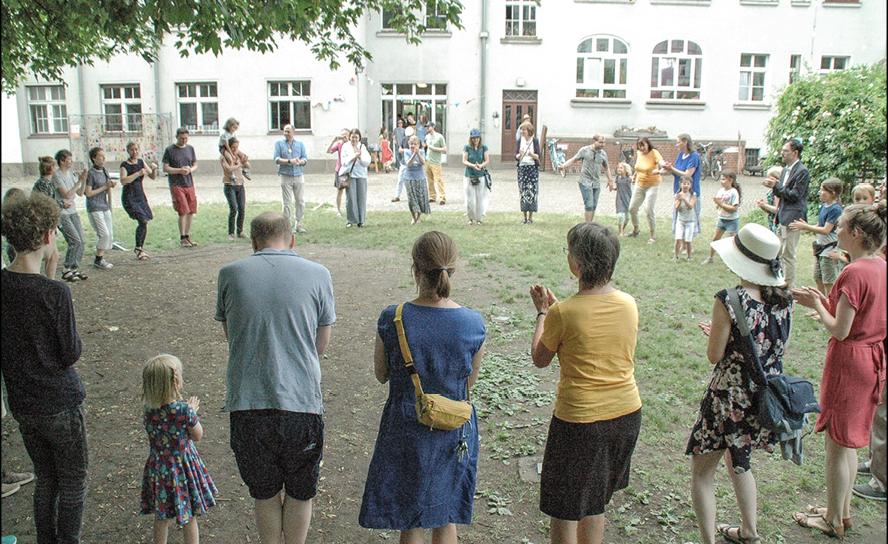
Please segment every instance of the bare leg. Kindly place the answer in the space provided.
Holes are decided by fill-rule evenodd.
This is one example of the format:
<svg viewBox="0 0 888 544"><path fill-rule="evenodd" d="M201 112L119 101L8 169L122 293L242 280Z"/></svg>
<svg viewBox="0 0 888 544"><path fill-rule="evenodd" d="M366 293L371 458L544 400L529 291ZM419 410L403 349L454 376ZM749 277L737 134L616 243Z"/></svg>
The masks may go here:
<svg viewBox="0 0 888 544"><path fill-rule="evenodd" d="M688 260L690 260L692 256L692 243L690 242L685 242L685 247Z"/></svg>
<svg viewBox="0 0 888 544"><path fill-rule="evenodd" d="M684 244L682 240L678 239L679 240L675 240L674 247L674 259L678 259L679 255Z"/></svg>
<svg viewBox="0 0 888 544"><path fill-rule="evenodd" d="M458 540L457 532L457 528L455 524L449 524L444 526L433 529L432 534L432 544L457 544Z"/></svg>
<svg viewBox="0 0 888 544"><path fill-rule="evenodd" d="M193 218L193 214L188 214L183 216L184 222L183 220L183 225L184 231L182 234L189 237Z"/></svg>
<svg viewBox="0 0 888 544"><path fill-rule="evenodd" d="M550 525L550 544L577 544L577 533L578 521L564 520L552 517Z"/></svg>
<svg viewBox="0 0 888 544"><path fill-rule="evenodd" d="M691 466L692 474L691 487L693 504L701 537L702 544L715 544L715 524L716 508L714 488L714 474L724 453L720 451L691 456Z"/></svg>
<svg viewBox="0 0 888 544"><path fill-rule="evenodd" d="M259 539L262 544L282 544L283 519L282 492L270 499L260 500L255 500L255 518L259 534Z"/></svg>
<svg viewBox="0 0 888 544"><path fill-rule="evenodd" d="M173 520L167 519L155 519L153 526L153 544L167 544L169 526Z"/></svg>
<svg viewBox="0 0 888 544"><path fill-rule="evenodd" d="M55 279L57 267L60 257L58 250L54 247L52 247L51 253L46 257L44 262L45 266L44 270L45 272L45 276L49 279Z"/></svg>
<svg viewBox="0 0 888 544"><path fill-rule="evenodd" d="M722 239L724 234L726 232L720 229L716 229L712 242ZM710 258L713 258L715 254L715 250L710 247Z"/></svg>
<svg viewBox="0 0 888 544"><path fill-rule="evenodd" d="M856 454L854 449L846 448L835 442L827 431L826 436L826 461L827 513L824 518L836 527L842 527L842 517L844 513L848 513L847 506L850 500L850 494L856 471ZM854 456L854 472L849 472L849 456Z"/></svg>
<svg viewBox="0 0 888 544"><path fill-rule="evenodd" d="M415 528L405 531L401 531L399 540L399 544L424 544L425 540L424 537L426 532L421 528Z"/></svg>
<svg viewBox="0 0 888 544"><path fill-rule="evenodd" d="M312 500L302 501L285 495L283 507L283 530L286 544L305 544L310 525L312 510Z"/></svg>
<svg viewBox="0 0 888 544"><path fill-rule="evenodd" d="M187 215L179 215L178 218L178 226L180 234L180 237L186 235L187 233L186 227L186 223L185 223Z"/></svg>
<svg viewBox="0 0 888 544"><path fill-rule="evenodd" d="M605 519L604 514L585 516L579 521L577 529L577 540L578 544L602 544L604 539Z"/></svg>
<svg viewBox="0 0 888 544"><path fill-rule="evenodd" d="M595 210L592 211L585 211L584 214L584 218L586 222L590 222L594 221ZM621 225L621 233L623 227Z"/></svg>
<svg viewBox="0 0 888 544"><path fill-rule="evenodd" d="M336 200L336 206L337 212L340 216L341 214L341 207L342 197L344 190L343 188L339 188L337 191Z"/></svg>
<svg viewBox="0 0 888 544"><path fill-rule="evenodd" d="M757 538L757 488L755 480L751 471L747 471L741 474L737 474L731 469L732 465L731 461L730 452L725 452L725 464L728 468L740 512L741 520L741 524L739 536L746 538Z"/></svg>
<svg viewBox="0 0 888 544"><path fill-rule="evenodd" d="M185 544L199 544L199 534L198 521L196 517L192 517L188 524L183 527L184 536L184 540Z"/></svg>

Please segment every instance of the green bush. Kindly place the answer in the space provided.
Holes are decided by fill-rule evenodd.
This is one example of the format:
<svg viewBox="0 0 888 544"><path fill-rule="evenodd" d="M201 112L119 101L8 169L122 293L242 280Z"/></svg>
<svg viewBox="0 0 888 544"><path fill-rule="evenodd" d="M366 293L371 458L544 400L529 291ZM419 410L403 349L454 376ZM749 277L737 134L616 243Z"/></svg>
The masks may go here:
<svg viewBox="0 0 888 544"><path fill-rule="evenodd" d="M777 103L777 114L770 120L766 138L769 150L766 164L781 164L780 149L788 138L800 138L804 146L802 159L812 175L808 201L816 203L818 199L817 185L828 177L837 177L845 182L846 195L852 187L863 179L882 179L886 174L886 78L885 65L883 61L871 66L859 66L846 70L823 75L813 74L795 81L784 89Z"/></svg>

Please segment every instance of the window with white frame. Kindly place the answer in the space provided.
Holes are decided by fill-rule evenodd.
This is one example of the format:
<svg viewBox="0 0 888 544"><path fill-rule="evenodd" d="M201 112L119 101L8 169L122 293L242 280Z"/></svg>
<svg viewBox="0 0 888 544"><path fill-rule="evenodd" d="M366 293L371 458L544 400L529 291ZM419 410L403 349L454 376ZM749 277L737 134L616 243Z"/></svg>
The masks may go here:
<svg viewBox="0 0 888 544"><path fill-rule="evenodd" d="M745 53L741 55L738 100L744 102L762 102L764 99L764 92L768 55L764 54L749 54Z"/></svg>
<svg viewBox="0 0 888 544"><path fill-rule="evenodd" d="M796 81L800 77L801 71L801 55L797 54L790 55L790 63L789 82L790 84Z"/></svg>
<svg viewBox="0 0 888 544"><path fill-rule="evenodd" d="M614 36L602 35L596 35L583 40L577 48L576 71L576 98L625 99L627 95L627 86L628 46L624 41Z"/></svg>
<svg viewBox="0 0 888 544"><path fill-rule="evenodd" d="M839 71L848 68L850 61L850 56L821 56L820 73L826 73L834 71Z"/></svg>
<svg viewBox="0 0 888 544"><path fill-rule="evenodd" d="M537 4L535 0L506 0L505 31L505 37L536 37L536 14Z"/></svg>
<svg viewBox="0 0 888 544"><path fill-rule="evenodd" d="M677 39L673 39L660 42L653 48L651 75L651 99L680 100L699 100L701 96L701 82L703 54L700 46L695 42Z"/></svg>
<svg viewBox="0 0 888 544"><path fill-rule="evenodd" d="M439 6L436 0L427 0L423 8L420 9L417 18L420 21L425 21L426 30L446 30L447 26L447 14L445 9ZM392 21L396 14L396 10L390 8L381 8L381 29L384 31L395 31Z"/></svg>
<svg viewBox="0 0 888 544"><path fill-rule="evenodd" d="M298 80L296 81L269 81L268 86L269 116L269 129L273 131L283 130L284 125L290 124L296 129L311 130L310 89L311 82L307 80Z"/></svg>
<svg viewBox="0 0 888 544"><path fill-rule="evenodd" d="M64 85L27 86L27 94L32 134L64 134L68 132L68 124L66 102L66 91Z"/></svg>
<svg viewBox="0 0 888 544"><path fill-rule="evenodd" d="M447 15L446 10L439 6L437 0L427 0L425 14L426 28L430 30L446 30L447 26Z"/></svg>
<svg viewBox="0 0 888 544"><path fill-rule="evenodd" d="M140 84L118 84L114 85L101 85L102 99L102 108L104 115L104 131L109 132L140 132L142 128L142 112L140 88Z"/></svg>
<svg viewBox="0 0 888 544"><path fill-rule="evenodd" d="M218 93L218 87L216 82L182 82L176 84L176 91L178 116L178 126L186 128L192 133L215 132L219 130Z"/></svg>

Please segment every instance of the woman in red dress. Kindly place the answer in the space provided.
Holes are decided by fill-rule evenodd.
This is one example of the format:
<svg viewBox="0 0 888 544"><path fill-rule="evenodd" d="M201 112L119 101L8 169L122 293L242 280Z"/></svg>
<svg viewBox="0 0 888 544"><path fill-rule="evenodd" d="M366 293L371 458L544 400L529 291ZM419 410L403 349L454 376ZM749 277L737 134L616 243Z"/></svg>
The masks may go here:
<svg viewBox="0 0 888 544"><path fill-rule="evenodd" d="M851 524L850 511L850 497L856 474L857 460L856 449L868 445L872 420L885 381L886 295L886 262L878 252L885 243L886 231L886 206L884 200L876 204L853 205L846 208L838 223L838 245L850 255L850 262L841 273L827 298L812 288L792 289L797 302L815 310L824 326L831 334L821 383L820 400L822 411L817 420L816 431L826 431L826 469L827 505L794 514L794 518L799 525L817 529L830 536L842 537Z"/></svg>

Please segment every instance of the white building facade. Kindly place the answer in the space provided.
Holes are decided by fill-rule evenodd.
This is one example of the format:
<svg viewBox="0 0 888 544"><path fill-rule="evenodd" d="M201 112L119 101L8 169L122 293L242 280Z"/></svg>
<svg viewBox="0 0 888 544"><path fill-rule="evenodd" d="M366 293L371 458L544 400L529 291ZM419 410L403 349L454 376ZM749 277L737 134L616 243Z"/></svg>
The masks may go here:
<svg viewBox="0 0 888 544"><path fill-rule="evenodd" d="M799 73L826 72L885 59L886 2L865 0L540 0L481 0L465 3L461 29L446 27L431 9L424 15L430 28L419 46L407 45L403 36L387 27L387 13L367 13L354 32L375 59L359 74L349 65L336 70L315 59L303 43L283 42L270 54L228 50L218 57L204 54L181 58L168 40L153 65L131 55L66 71L63 82L25 81L12 100L3 100L3 172L30 171L40 155L51 155L62 148L85 149L95 143L104 145L110 161L122 159L126 140L146 134L143 149L159 155L177 126L188 126L199 159L217 169L219 127L230 117L238 118L241 147L261 170L271 171L273 142L281 137L282 124L292 123L308 151L311 170L331 169L326 146L345 127L359 127L373 144L382 128L392 129L398 117L411 113L435 122L448 139L450 161L457 160L471 128L479 127L492 156L508 161L513 152L518 121L524 113L559 138L587 138L594 133L611 135L623 128L655 127L670 139L685 131L698 140L743 141L747 152L764 149L765 130L780 91Z"/></svg>

